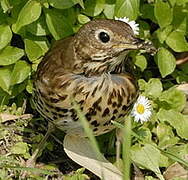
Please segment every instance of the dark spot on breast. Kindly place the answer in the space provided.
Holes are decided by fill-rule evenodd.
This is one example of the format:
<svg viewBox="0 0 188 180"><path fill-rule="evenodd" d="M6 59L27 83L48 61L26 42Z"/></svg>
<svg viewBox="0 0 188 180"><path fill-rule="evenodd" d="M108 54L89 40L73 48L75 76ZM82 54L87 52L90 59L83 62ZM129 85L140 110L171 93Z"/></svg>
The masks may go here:
<svg viewBox="0 0 188 180"><path fill-rule="evenodd" d="M84 103L84 100L82 100L77 103L81 105Z"/></svg>
<svg viewBox="0 0 188 180"><path fill-rule="evenodd" d="M98 128L94 128L93 130L94 132L98 131Z"/></svg>
<svg viewBox="0 0 188 180"><path fill-rule="evenodd" d="M68 110L72 113L76 111L73 109Z"/></svg>
<svg viewBox="0 0 188 180"><path fill-rule="evenodd" d="M58 95L60 101L64 101L67 97L69 95Z"/></svg>
<svg viewBox="0 0 188 180"><path fill-rule="evenodd" d="M103 113L102 116L103 117L107 116L108 115L110 111L109 108L106 108Z"/></svg>
<svg viewBox="0 0 188 180"><path fill-rule="evenodd" d="M59 118L57 116L53 116L53 120L57 120Z"/></svg>
<svg viewBox="0 0 188 180"><path fill-rule="evenodd" d="M101 84L100 84L99 88L100 90L103 86L105 80L104 78Z"/></svg>
<svg viewBox="0 0 188 180"><path fill-rule="evenodd" d="M67 117L67 115L63 114L58 114L60 118Z"/></svg>
<svg viewBox="0 0 188 180"><path fill-rule="evenodd" d="M113 97L109 96L107 104L110 105L112 104L112 98Z"/></svg>
<svg viewBox="0 0 188 180"><path fill-rule="evenodd" d="M74 120L72 121L78 121L80 119L77 117L72 119Z"/></svg>
<svg viewBox="0 0 188 180"><path fill-rule="evenodd" d="M103 132L107 132L111 129L107 128L103 130L105 131Z"/></svg>
<svg viewBox="0 0 188 180"><path fill-rule="evenodd" d="M94 97L95 94L97 90L98 86L98 84L94 89L91 95Z"/></svg>
<svg viewBox="0 0 188 180"><path fill-rule="evenodd" d="M115 96L116 98L116 90L114 88L112 92L114 98Z"/></svg>
<svg viewBox="0 0 188 180"><path fill-rule="evenodd" d="M76 94L81 94L84 88L84 86L80 87L79 87L75 90L76 92Z"/></svg>
<svg viewBox="0 0 188 180"><path fill-rule="evenodd" d="M115 102L113 102L112 107L116 107L117 105L117 103Z"/></svg>
<svg viewBox="0 0 188 180"><path fill-rule="evenodd" d="M90 108L89 109L89 114L92 116L94 116L98 113L94 110L96 109Z"/></svg>
<svg viewBox="0 0 188 180"><path fill-rule="evenodd" d="M102 100L102 97L101 97L94 103L93 104L93 108L99 111L101 111L101 107L99 105Z"/></svg>
<svg viewBox="0 0 188 180"><path fill-rule="evenodd" d="M116 108L113 112L113 114L119 113L118 112L118 110Z"/></svg>
<svg viewBox="0 0 188 180"><path fill-rule="evenodd" d="M122 104L123 99L122 96L121 97L119 90L118 92L118 106L119 108Z"/></svg>
<svg viewBox="0 0 188 180"><path fill-rule="evenodd" d="M78 120L77 115L74 111L71 115L71 117L73 121L77 121Z"/></svg>
<svg viewBox="0 0 188 180"><path fill-rule="evenodd" d="M59 112L67 113L68 111L68 109L66 109L59 107L55 107L55 110Z"/></svg>
<svg viewBox="0 0 188 180"><path fill-rule="evenodd" d="M66 81L65 83L60 85L59 88L59 89L68 87L71 83L70 81Z"/></svg>
<svg viewBox="0 0 188 180"><path fill-rule="evenodd" d="M57 98L50 97L50 101L51 103L55 103L59 102L60 99L55 99Z"/></svg>
<svg viewBox="0 0 188 180"><path fill-rule="evenodd" d="M86 99L87 99L90 92L87 92L85 98Z"/></svg>
<svg viewBox="0 0 188 180"><path fill-rule="evenodd" d="M87 113L85 116L88 121L92 120L91 119L91 117L90 113Z"/></svg>
<svg viewBox="0 0 188 180"><path fill-rule="evenodd" d="M115 120L117 118L114 116L112 116L111 120Z"/></svg>
<svg viewBox="0 0 188 180"><path fill-rule="evenodd" d="M50 112L53 114L51 115L58 116L58 113L56 112Z"/></svg>
<svg viewBox="0 0 188 180"><path fill-rule="evenodd" d="M120 114L118 117L118 118L123 117L126 115L124 114Z"/></svg>
<svg viewBox="0 0 188 180"><path fill-rule="evenodd" d="M125 91L122 87L121 89L122 95L124 98L126 96Z"/></svg>
<svg viewBox="0 0 188 180"><path fill-rule="evenodd" d="M95 125L93 126L98 127L100 124L95 120L91 122L91 125Z"/></svg>
<svg viewBox="0 0 188 180"><path fill-rule="evenodd" d="M127 106L125 105L123 105L122 108L122 110L126 111L127 110Z"/></svg>
<svg viewBox="0 0 188 180"><path fill-rule="evenodd" d="M102 125L106 126L110 124L111 124L111 120L108 121Z"/></svg>

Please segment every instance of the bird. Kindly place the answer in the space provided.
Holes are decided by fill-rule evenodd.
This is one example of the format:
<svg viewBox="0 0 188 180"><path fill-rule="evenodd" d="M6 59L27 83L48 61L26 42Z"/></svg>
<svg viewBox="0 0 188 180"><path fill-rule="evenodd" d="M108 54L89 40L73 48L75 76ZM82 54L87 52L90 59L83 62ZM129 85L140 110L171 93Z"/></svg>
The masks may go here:
<svg viewBox="0 0 188 180"><path fill-rule="evenodd" d="M94 19L82 26L75 35L56 41L44 57L38 66L34 83L34 101L37 111L54 126L60 129L66 133L82 137L85 136L83 128L76 111L73 106L73 101L78 104L83 114L86 118L93 133L96 136L106 133L114 129L115 125L111 121L118 121L127 114L131 106L135 101L138 96L138 88L136 78L128 72L128 67L126 67L127 59L127 54L132 50L139 50L143 49L152 54L155 50L152 44L136 37L130 25L122 21L105 19Z"/></svg>

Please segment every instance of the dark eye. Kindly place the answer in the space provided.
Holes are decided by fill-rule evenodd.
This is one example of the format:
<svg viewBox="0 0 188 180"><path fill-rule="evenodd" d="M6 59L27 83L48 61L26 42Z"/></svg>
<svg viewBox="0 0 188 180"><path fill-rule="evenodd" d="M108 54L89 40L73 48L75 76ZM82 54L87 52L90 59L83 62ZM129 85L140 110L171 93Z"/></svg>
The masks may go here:
<svg viewBox="0 0 188 180"><path fill-rule="evenodd" d="M110 36L105 32L100 32L99 35L99 39L104 43L105 43L109 42L110 38Z"/></svg>

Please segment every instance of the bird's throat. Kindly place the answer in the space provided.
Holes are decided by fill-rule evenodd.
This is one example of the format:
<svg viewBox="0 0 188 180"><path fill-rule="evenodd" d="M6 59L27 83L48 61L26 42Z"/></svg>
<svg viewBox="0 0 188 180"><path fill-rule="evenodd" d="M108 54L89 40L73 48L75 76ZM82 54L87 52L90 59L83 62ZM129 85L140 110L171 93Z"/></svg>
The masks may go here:
<svg viewBox="0 0 188 180"><path fill-rule="evenodd" d="M89 62L85 62L82 67L83 67L84 74L89 77L94 76L99 76L105 73L111 73L113 70L113 73L115 73L117 69L117 73L121 73L122 72L124 68L124 64L126 59L127 52L124 52L118 55L119 56L105 58L100 60L97 60L93 59L93 60Z"/></svg>

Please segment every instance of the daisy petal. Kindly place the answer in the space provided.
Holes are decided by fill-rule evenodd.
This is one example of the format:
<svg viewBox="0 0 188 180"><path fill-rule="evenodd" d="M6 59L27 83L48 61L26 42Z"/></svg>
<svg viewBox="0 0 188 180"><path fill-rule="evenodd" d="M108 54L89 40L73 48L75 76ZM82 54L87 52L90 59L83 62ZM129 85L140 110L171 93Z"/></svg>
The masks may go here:
<svg viewBox="0 0 188 180"><path fill-rule="evenodd" d="M122 18L115 17L115 20L118 20L126 23L130 25L135 35L139 35L139 25L134 21L130 21L129 18L126 17Z"/></svg>

